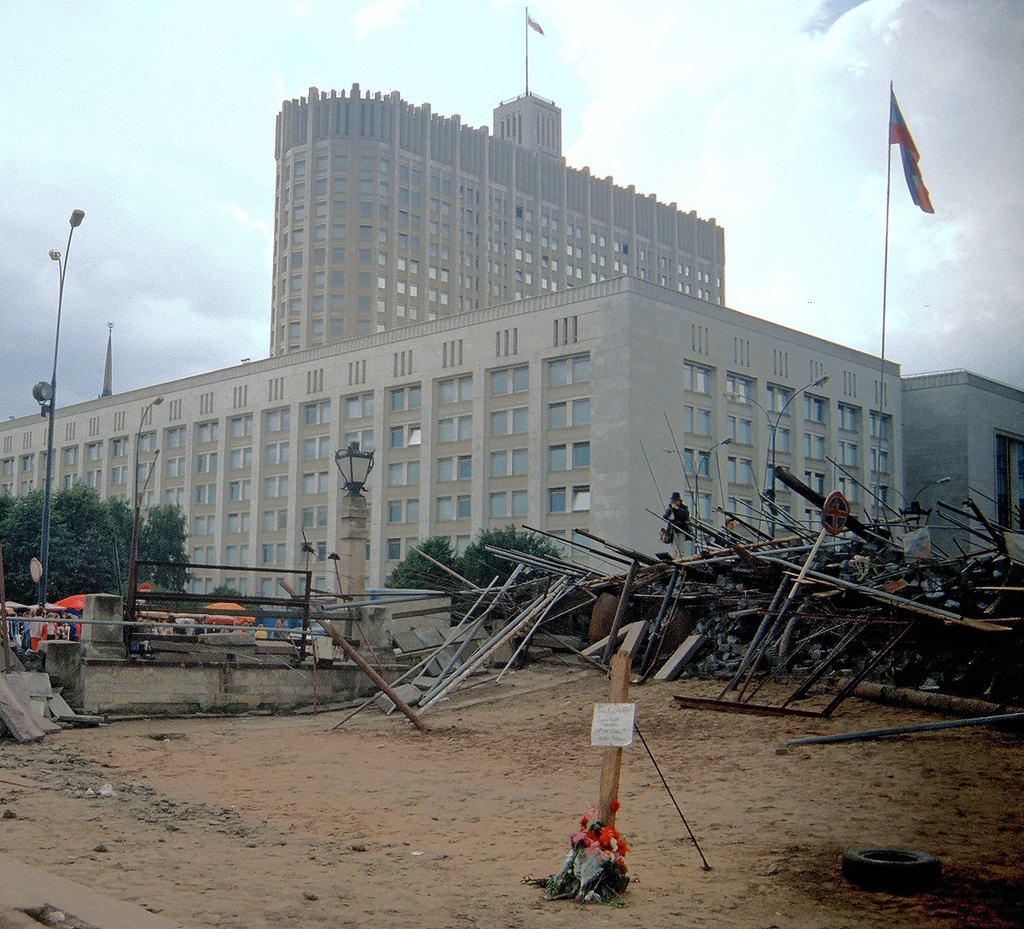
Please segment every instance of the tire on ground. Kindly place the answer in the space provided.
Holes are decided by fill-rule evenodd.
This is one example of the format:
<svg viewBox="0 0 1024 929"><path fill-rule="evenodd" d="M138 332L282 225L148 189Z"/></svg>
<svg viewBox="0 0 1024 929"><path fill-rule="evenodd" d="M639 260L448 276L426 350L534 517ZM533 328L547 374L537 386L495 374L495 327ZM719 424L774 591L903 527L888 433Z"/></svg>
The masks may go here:
<svg viewBox="0 0 1024 929"><path fill-rule="evenodd" d="M941 879L941 864L938 858L926 852L912 849L884 847L870 847L845 851L842 860L842 873L847 879L865 889L898 892L910 892L924 890L935 886Z"/></svg>

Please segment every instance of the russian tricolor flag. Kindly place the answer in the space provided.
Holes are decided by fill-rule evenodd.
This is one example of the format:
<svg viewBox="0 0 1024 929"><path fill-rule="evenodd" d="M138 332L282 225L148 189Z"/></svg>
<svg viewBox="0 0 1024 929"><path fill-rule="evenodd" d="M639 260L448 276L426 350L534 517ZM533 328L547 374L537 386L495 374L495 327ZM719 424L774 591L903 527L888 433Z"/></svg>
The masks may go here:
<svg viewBox="0 0 1024 929"><path fill-rule="evenodd" d="M913 202L925 212L935 213L919 167L919 153L902 114L891 87L890 92L891 104L890 109L889 142L900 146L905 176Z"/></svg>
<svg viewBox="0 0 1024 929"><path fill-rule="evenodd" d="M526 18L527 26L529 27L539 34L543 36L545 34L543 30L539 24L531 18L527 10L526 14Z"/></svg>

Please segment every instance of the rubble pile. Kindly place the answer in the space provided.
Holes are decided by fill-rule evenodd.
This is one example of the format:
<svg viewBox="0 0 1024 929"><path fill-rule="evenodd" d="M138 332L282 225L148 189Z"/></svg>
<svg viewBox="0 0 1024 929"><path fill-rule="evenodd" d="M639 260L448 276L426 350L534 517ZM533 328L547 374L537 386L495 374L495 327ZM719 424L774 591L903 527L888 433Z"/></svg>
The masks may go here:
<svg viewBox="0 0 1024 929"><path fill-rule="evenodd" d="M722 700L758 705L763 687L777 696L780 685L789 691L780 709L817 697L828 702L814 714L827 716L863 680L1011 706L1024 706L1024 585L1024 542L1019 535L985 521L975 533L991 545L953 557L933 555L927 528L914 518L867 526L851 516L839 533L796 531L783 538L704 527L696 523L693 536L702 550L691 556L649 555L582 532L629 570L605 576L553 561L540 565L509 551L496 553L529 566L532 583L502 590L503 607L491 617L504 631L514 626L517 657L525 653L524 643L559 640L591 661L606 666L614 649L630 651L636 681L687 676L722 680ZM824 502L781 467L777 476L818 506ZM549 579L538 593L538 573ZM519 618L528 614L539 618L531 624Z"/></svg>

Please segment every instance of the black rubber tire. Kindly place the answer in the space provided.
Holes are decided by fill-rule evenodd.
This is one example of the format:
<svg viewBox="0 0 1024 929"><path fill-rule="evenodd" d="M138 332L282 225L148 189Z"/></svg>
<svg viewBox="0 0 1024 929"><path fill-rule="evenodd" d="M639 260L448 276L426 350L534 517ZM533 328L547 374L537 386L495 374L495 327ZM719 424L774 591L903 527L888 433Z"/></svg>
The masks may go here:
<svg viewBox="0 0 1024 929"><path fill-rule="evenodd" d="M870 847L845 851L842 860L842 873L847 879L865 889L895 892L912 892L928 889L939 883L942 871L939 859L929 853L907 848Z"/></svg>

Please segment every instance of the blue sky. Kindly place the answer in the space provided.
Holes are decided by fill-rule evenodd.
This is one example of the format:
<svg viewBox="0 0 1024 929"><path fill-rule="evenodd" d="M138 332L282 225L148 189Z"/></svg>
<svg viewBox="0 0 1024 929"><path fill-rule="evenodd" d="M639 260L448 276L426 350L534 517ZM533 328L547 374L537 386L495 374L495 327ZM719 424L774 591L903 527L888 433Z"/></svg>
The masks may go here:
<svg viewBox="0 0 1024 929"><path fill-rule="evenodd" d="M1024 130L1024 5L1014 0L771 0L655 0L629 5L609 0L534 0L529 10L546 35L531 35L530 89L561 105L567 161L717 221L726 229L727 302L731 307L867 351L880 348L889 81L921 152L921 168L937 212L927 216L911 203L897 157L893 158L886 355L910 373L965 368L1023 389ZM0 102L0 310L5 336L0 412L9 417L34 413L31 385L51 374L58 270L46 253L65 246L71 209L84 208L87 218L75 234L64 289L58 405L95 397L101 389L108 321L114 323L114 391L120 392L268 355L275 118L283 101L317 88L391 92L477 126L490 126L493 106L524 91L524 6L503 0L285 0L33 2L6 0L0 6L0 60L5 90Z"/></svg>

